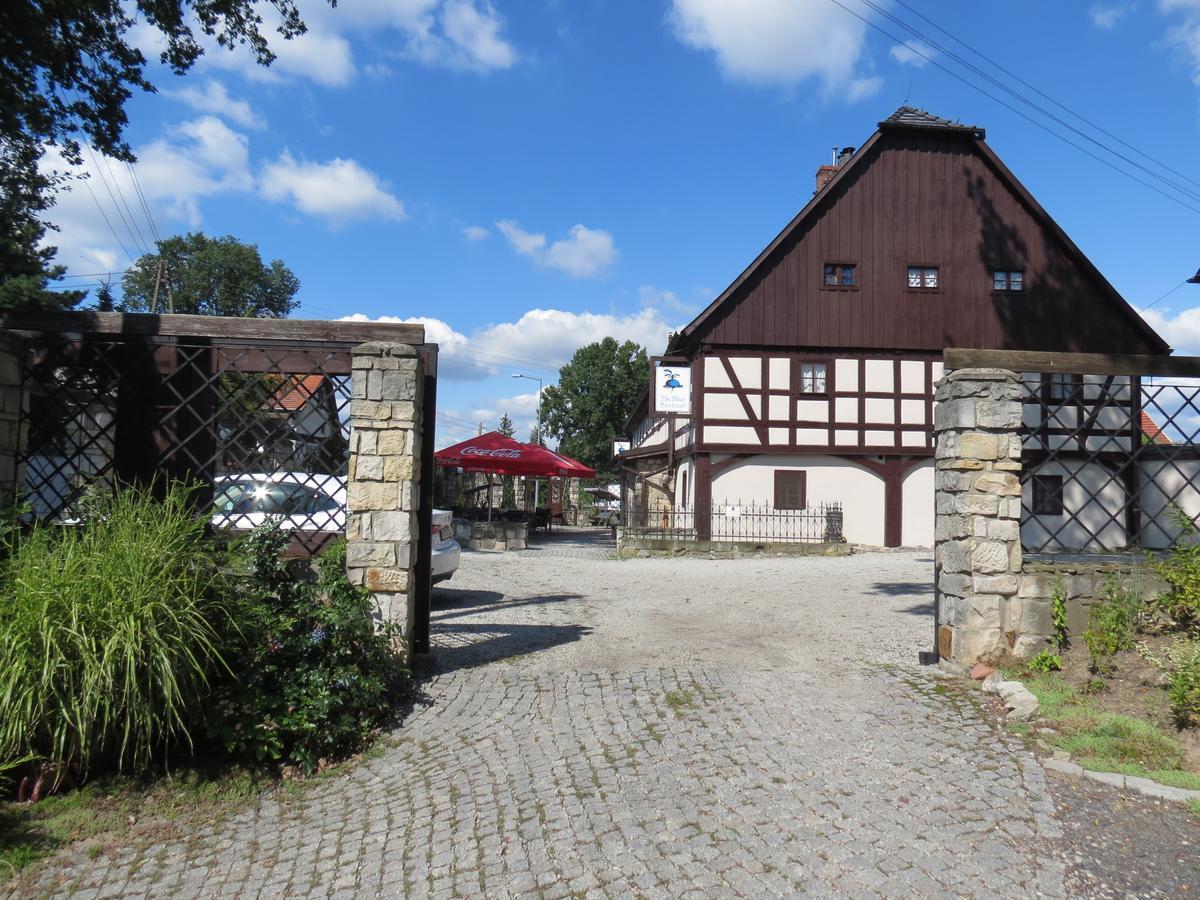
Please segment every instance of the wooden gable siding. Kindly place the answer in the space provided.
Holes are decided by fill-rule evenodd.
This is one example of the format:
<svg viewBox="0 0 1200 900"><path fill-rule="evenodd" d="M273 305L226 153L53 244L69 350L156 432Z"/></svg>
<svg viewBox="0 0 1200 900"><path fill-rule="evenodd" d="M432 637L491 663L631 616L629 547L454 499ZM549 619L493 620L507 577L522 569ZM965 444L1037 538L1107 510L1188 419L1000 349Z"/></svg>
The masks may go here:
<svg viewBox="0 0 1200 900"><path fill-rule="evenodd" d="M970 136L883 133L807 217L695 332L693 341L713 346L806 347L940 351L948 346L1089 352L1163 353L1164 347L1136 321L1137 315L1034 211ZM821 283L825 262L855 263L857 289L824 289ZM938 265L941 286L937 292L909 291L906 276L908 265ZM1024 270L1025 291L992 292L992 268Z"/></svg>

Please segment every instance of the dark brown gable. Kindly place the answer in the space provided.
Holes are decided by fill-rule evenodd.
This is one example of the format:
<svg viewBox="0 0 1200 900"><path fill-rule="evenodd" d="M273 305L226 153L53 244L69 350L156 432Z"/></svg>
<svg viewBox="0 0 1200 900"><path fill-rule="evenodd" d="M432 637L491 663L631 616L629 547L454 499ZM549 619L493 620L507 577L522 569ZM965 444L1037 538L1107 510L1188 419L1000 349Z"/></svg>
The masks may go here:
<svg viewBox="0 0 1200 900"><path fill-rule="evenodd" d="M887 123L725 294L681 333L673 346L720 345L939 351L947 347L1137 353L1168 353L1167 346L1107 282L996 157L979 136L968 129L887 127ZM829 262L855 264L855 288L831 290L822 286L823 265ZM939 290L917 292L907 289L908 265L938 266ZM1018 294L992 291L992 269L1024 271L1024 290Z"/></svg>

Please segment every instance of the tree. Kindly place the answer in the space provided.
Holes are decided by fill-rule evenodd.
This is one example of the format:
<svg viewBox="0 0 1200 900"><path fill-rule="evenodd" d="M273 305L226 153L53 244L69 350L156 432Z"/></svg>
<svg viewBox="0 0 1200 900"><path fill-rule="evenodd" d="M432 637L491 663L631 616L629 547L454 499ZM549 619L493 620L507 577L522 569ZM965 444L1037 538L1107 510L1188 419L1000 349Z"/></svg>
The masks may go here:
<svg viewBox="0 0 1200 900"><path fill-rule="evenodd" d="M503 476L502 484L501 507L506 508L513 508L515 503L514 480L513 476ZM507 437L512 438L515 433L515 428L511 419L507 412L503 412L497 431Z"/></svg>
<svg viewBox="0 0 1200 900"><path fill-rule="evenodd" d="M123 299L118 307L125 311L149 311L154 303L155 285L159 278L159 263L162 262L162 276L158 288L157 311L164 312L171 308L177 313L246 317L285 317L298 304L293 298L299 288L299 280L279 259L265 266L256 246L243 243L231 236L212 238L199 232L166 239L157 243L158 253L143 255L122 279Z"/></svg>
<svg viewBox="0 0 1200 900"><path fill-rule="evenodd" d="M560 369L558 383L542 391L541 420L546 431L558 438L560 451L595 468L607 468L611 458L611 441L622 432L627 419L649 383L649 363L645 349L630 340L620 344L614 339L606 336L602 341L585 346L576 351L569 363Z"/></svg>
<svg viewBox="0 0 1200 900"><path fill-rule="evenodd" d="M41 173L35 164L40 151L26 144L9 144L0 142L0 311L19 309L69 309L86 297L86 291L54 291L49 288L48 281L62 277L66 267L52 264L57 248L42 245L48 227L38 217L52 202L52 190L57 180Z"/></svg>
<svg viewBox="0 0 1200 900"><path fill-rule="evenodd" d="M42 307L73 306L84 294L53 294L45 289L46 280L62 276L62 268L51 265L55 249L40 246L37 218L53 204L54 193L65 179L61 172L50 177L40 171L39 162L46 146L57 146L69 164L82 163L82 141L116 160L133 162L135 158L123 134L128 121L124 106L135 90L155 92L145 73L146 57L129 39L133 28L149 26L166 40L159 59L177 75L186 72L204 52L199 39L206 34L227 50L246 45L258 63L268 66L275 58L268 44L258 0L11 0L0 5L0 304ZM287 40L306 31L295 0L271 0L277 32Z"/></svg>

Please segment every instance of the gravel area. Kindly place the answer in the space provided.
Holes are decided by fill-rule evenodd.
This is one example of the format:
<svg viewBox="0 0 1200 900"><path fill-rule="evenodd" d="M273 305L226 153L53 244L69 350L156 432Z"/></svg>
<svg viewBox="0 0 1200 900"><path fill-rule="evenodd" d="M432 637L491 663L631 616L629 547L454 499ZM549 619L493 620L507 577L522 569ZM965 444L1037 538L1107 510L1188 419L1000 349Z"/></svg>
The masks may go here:
<svg viewBox="0 0 1200 900"><path fill-rule="evenodd" d="M932 646L932 561L928 552L877 553L838 557L777 557L726 559L689 558L616 560L575 555L551 548L523 553L465 552L457 575L434 590L432 632L439 672L503 659L511 666L537 670L596 669L614 670L695 664L734 669L790 670L829 674L894 665L916 667L918 652Z"/></svg>

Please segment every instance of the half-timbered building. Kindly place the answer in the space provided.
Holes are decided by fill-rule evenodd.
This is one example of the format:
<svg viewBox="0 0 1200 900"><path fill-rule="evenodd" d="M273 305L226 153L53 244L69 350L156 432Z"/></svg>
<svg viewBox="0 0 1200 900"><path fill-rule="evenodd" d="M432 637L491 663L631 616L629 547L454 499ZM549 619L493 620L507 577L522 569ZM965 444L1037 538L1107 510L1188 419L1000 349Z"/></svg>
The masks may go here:
<svg viewBox="0 0 1200 900"><path fill-rule="evenodd" d="M630 418L630 447L619 455L632 483L631 504L708 510L714 502L753 503L784 509L826 502L842 503L845 537L852 542L891 546L929 546L934 538L933 387L943 374L942 350L949 347L1076 352L1164 354L1170 349L1099 272L985 142L985 131L902 106L859 149L846 148L832 165L819 167L814 197L710 305L671 339L661 356L691 373L691 415L655 415L648 394Z"/></svg>

